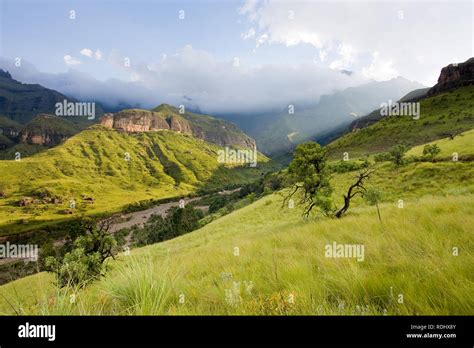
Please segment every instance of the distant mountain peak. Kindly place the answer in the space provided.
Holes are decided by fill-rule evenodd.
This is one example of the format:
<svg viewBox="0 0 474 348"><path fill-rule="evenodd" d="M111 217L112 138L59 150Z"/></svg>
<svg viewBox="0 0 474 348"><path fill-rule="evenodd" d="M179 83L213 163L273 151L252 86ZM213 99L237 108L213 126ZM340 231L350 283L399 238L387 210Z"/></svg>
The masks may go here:
<svg viewBox="0 0 474 348"><path fill-rule="evenodd" d="M12 78L11 74L7 71L0 69L0 77L6 78L8 79L12 79Z"/></svg>

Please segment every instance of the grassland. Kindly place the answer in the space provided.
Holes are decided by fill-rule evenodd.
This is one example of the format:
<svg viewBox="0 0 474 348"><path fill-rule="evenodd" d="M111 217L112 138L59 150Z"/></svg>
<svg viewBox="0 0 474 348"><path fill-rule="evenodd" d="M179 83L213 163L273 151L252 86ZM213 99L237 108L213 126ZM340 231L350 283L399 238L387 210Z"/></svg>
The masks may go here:
<svg viewBox="0 0 474 348"><path fill-rule="evenodd" d="M398 116L386 117L370 126L347 134L330 143L327 147L333 158L342 158L343 152L348 152L352 159L367 154L380 152L388 150L391 146L401 143L411 146L423 144L446 137L446 133L456 134L470 130L474 127L474 86L468 86L437 95L420 101L420 117L416 120L408 116Z"/></svg>
<svg viewBox="0 0 474 348"><path fill-rule="evenodd" d="M106 277L85 290L55 289L50 275L41 273L0 286L0 314L96 314L137 315L160 314L168 315L211 314L291 315L295 314L338 315L397 315L474 314L474 275L471 270L474 263L472 229L474 222L474 167L471 162L412 163L398 169L387 163L379 164L377 174L370 183L384 193L381 208L382 224L378 220L375 207L366 205L361 199L355 201L348 215L338 220L317 215L306 221L301 217L301 207L297 204L293 210L282 206L282 194L273 194L217 220L199 230L172 240L138 249L133 249L130 256L122 255L110 263L111 271ZM363 262L352 259L325 258L325 245L333 242L364 245L365 257ZM343 173L333 177L337 199L352 179L354 173ZM73 292L77 295L75 303L70 303L69 297ZM398 208L398 199L404 199L404 208ZM459 256L454 255L453 248L458 248Z"/></svg>
<svg viewBox="0 0 474 348"><path fill-rule="evenodd" d="M441 150L439 154L434 158L452 158L453 153L457 153L459 157L461 157L469 155L474 154L474 130L471 130L460 134L452 139L448 137L431 142L428 144L436 144ZM418 157L423 156L423 149L425 144L411 148L407 153L408 156L416 156Z"/></svg>
<svg viewBox="0 0 474 348"><path fill-rule="evenodd" d="M63 144L19 161L0 161L0 190L5 197L0 199L0 235L19 233L49 224L84 215L92 215L118 211L126 205L142 200L159 199L184 195L201 190L210 190L244 183L253 180L266 170L267 157L260 156L257 168L241 167L219 164L217 160L220 147L188 136L169 131L136 134L132 135L106 129L100 126L94 126L70 138ZM36 202L23 207L19 207L19 202L24 196L34 198ZM44 203L45 199L57 199L58 204ZM71 199L77 203L74 210L69 209Z"/></svg>

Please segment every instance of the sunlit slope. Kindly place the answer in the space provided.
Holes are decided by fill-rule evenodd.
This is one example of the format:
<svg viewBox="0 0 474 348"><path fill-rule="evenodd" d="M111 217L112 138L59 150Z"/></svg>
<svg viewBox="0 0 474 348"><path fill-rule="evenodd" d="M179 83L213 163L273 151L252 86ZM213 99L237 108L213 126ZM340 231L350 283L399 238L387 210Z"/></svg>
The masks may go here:
<svg viewBox="0 0 474 348"><path fill-rule="evenodd" d="M388 163L381 165L371 184L382 190L384 203L380 205L382 224L378 220L376 208L356 199L348 215L339 220L318 216L306 221L301 216L301 207L290 209L282 204L280 194L271 195L215 221L199 230L169 241L133 250L130 256L121 255L111 263L112 270L104 279L85 290L77 292L77 302L72 304L68 301L71 290L58 293L52 286L51 277L43 273L22 279L0 287L0 310L1 314L14 313L13 307L22 314L266 314L397 315L472 314L474 306L474 274L470 271L473 263L474 184L472 163L413 163L395 170ZM359 262L354 258L329 258L325 256L326 244L339 243L364 245L364 260ZM334 176L337 198L355 173L347 173ZM397 206L400 199L404 201L403 209Z"/></svg>
<svg viewBox="0 0 474 348"><path fill-rule="evenodd" d="M469 156L470 158L474 158L474 130L469 130L471 131L464 132L458 135L453 138L449 137L441 139L436 140L430 143L431 145L436 144L440 149L440 153L433 158L435 159L452 158L454 153L456 153L460 159ZM423 156L423 151L425 144L411 148L407 153L408 156Z"/></svg>
<svg viewBox="0 0 474 348"><path fill-rule="evenodd" d="M445 137L449 134L457 134L474 128L474 86L467 86L434 96L420 101L420 118L416 120L409 116L396 116L386 117L372 125L347 134L329 144L328 149L333 157L342 157L343 152L348 152L353 158L368 153L384 152L394 145L401 143L411 146L427 143Z"/></svg>
<svg viewBox="0 0 474 348"><path fill-rule="evenodd" d="M163 198L185 194L201 189L211 189L216 187L242 183L258 177L268 159L261 155L257 168L226 166L218 163L218 152L220 147L189 136L170 131L163 131L150 133L128 134L95 126L72 137L59 146L19 161L0 161L0 189L5 197L0 199L0 225L10 225L4 228L4 234L12 230L23 229L30 224L34 225L43 221L61 219L68 217L116 210L129 203L152 198ZM36 202L24 207L19 207L19 202L24 196L34 198ZM64 210L68 210L71 199L75 201L77 208L65 215ZM55 204L43 202L55 198L60 202Z"/></svg>

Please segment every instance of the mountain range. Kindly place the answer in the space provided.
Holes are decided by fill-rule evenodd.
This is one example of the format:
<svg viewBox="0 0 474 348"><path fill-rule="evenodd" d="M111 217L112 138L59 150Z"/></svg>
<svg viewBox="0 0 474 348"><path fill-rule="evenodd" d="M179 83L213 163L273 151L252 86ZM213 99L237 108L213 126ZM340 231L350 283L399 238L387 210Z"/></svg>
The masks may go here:
<svg viewBox="0 0 474 348"><path fill-rule="evenodd" d="M221 117L236 123L245 131L256 139L259 150L270 155L277 155L281 153L290 152L297 144L306 140L315 139L320 141L338 130L347 126L355 119L363 116L390 99L395 100L416 89L423 88L421 84L399 77L391 80L379 82L374 81L355 87L351 87L341 91L337 91L333 94L321 96L319 100L312 105L300 106L294 104L292 114L289 109L261 114L241 115L234 117L230 115L221 115Z"/></svg>

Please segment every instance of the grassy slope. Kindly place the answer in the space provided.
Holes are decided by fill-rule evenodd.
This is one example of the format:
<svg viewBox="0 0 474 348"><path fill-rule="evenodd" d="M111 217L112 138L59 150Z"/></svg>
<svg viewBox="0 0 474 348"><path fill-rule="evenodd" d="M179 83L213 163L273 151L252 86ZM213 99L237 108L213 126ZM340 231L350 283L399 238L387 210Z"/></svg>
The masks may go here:
<svg viewBox="0 0 474 348"><path fill-rule="evenodd" d="M52 220L58 220L83 214L93 214L114 211L127 204L141 200L163 198L190 193L201 187L210 189L217 185L222 186L241 183L259 175L267 160L261 156L259 168L223 168L217 161L217 152L219 147L191 137L168 131L130 135L95 126L67 140L64 144L20 161L0 161L0 190L6 192L8 198L0 199L0 223L3 227L3 234L9 234L39 226ZM58 205L50 204L39 204L27 207L18 207L18 201L24 196L38 196L42 193L52 197L60 197L64 203ZM61 211L68 208L70 199L75 199L78 208L74 214L65 216ZM83 202L81 198L82 194L96 198L93 204ZM131 161L125 161L125 152L130 154ZM16 223L24 219L28 221L27 225Z"/></svg>
<svg viewBox="0 0 474 348"><path fill-rule="evenodd" d="M441 151L435 158L442 158L451 157L454 152L458 153L459 156L474 154L474 130L471 130L460 134L452 139L448 137L431 142L430 144L437 144ZM407 153L408 156L422 156L423 152L424 144L411 148Z"/></svg>
<svg viewBox="0 0 474 348"><path fill-rule="evenodd" d="M472 163L413 163L396 170L388 163L381 164L372 184L384 191L384 202L380 207L384 225L378 222L375 208L357 200L349 214L340 220L322 218L303 221L298 205L295 209L282 208L280 195L271 195L215 221L199 230L166 242L132 250L131 256L122 255L111 264L112 270L104 279L78 294L76 304L69 304L70 292L57 292L52 285L50 276L43 273L22 279L0 287L0 313L14 313L13 308L24 314L385 314L472 314L474 306L474 274L469 270L474 261L472 232L471 227L474 223L474 167ZM334 241L338 243L361 244L365 245L365 261L325 258L324 246ZM240 303L231 306L227 301L234 280L241 283ZM353 172L335 176L337 198L351 179ZM244 282L253 282L253 289L247 294ZM397 208L398 199L405 199L405 208ZM459 247L460 256L452 256L452 247ZM185 304L179 303L179 294L185 294ZM404 304L397 303L398 294L403 294ZM235 247L239 248L240 256L234 256ZM289 303L292 295L295 303Z"/></svg>
<svg viewBox="0 0 474 348"><path fill-rule="evenodd" d="M349 133L329 144L328 148L333 157L341 158L343 153L347 151L352 158L368 153L385 151L395 144L402 143L413 146L430 142L437 139L447 137L442 133L458 133L474 128L474 86L467 86L420 101L420 119L416 120L406 116L400 117L388 117L368 127L355 132Z"/></svg>

